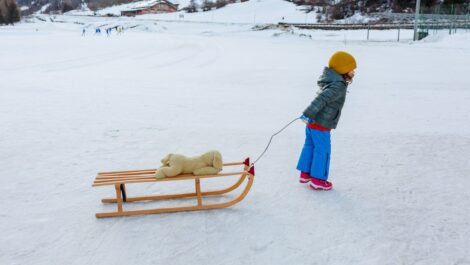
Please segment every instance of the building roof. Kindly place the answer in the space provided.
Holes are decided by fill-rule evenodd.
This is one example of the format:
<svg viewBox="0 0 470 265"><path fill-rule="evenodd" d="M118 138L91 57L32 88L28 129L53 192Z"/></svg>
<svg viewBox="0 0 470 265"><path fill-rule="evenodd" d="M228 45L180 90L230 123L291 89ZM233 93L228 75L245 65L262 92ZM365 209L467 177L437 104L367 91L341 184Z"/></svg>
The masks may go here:
<svg viewBox="0 0 470 265"><path fill-rule="evenodd" d="M137 11L146 9L154 6L158 4L167 4L176 8L177 10L178 5L166 0L153 0L155 1L151 1L143 3L136 4L134 7L127 10L123 10L123 12L133 11Z"/></svg>

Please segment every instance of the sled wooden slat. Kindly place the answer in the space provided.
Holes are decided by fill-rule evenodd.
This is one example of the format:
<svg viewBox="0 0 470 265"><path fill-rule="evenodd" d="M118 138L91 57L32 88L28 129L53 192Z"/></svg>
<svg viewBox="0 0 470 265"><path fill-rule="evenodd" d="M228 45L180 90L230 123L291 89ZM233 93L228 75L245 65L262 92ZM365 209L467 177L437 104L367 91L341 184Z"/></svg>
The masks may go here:
<svg viewBox="0 0 470 265"><path fill-rule="evenodd" d="M110 175L114 176L132 174L130 175L139 174L144 174L155 173L157 169L145 169L143 170L130 170L122 171L104 172L99 172L98 175L101 176ZM243 165L244 162L236 162L234 163L227 163L223 164L224 167L228 166Z"/></svg>
<svg viewBox="0 0 470 265"><path fill-rule="evenodd" d="M98 175L95 180L117 179L124 179L148 177L155 177L155 172L151 172L153 173L140 174L118 175ZM194 175L190 174L181 174L181 175L173 177L168 177L165 179L174 179L186 177L194 177ZM232 174L230 173L221 173L223 174L213 175L214 176L221 176L224 174ZM237 172L234 174L238 174L241 172Z"/></svg>
<svg viewBox="0 0 470 265"><path fill-rule="evenodd" d="M198 178L211 178L220 177L233 176L243 174L249 172L239 172L223 173L215 175L208 175L198 176L185 174L180 176L163 178L164 179L156 179L153 174L148 176L143 177L123 178L100 179L96 179L92 186L96 186L113 185L117 183L120 184L130 183L151 182L173 181L182 180L186 180Z"/></svg>
<svg viewBox="0 0 470 265"><path fill-rule="evenodd" d="M125 171L107 172L101 172L97 174L99 175L113 175L130 174L147 173L155 172L158 169L148 169L144 170L133 170Z"/></svg>
<svg viewBox="0 0 470 265"><path fill-rule="evenodd" d="M123 176L119 176L116 177L114 176L98 177L94 180L96 181L100 181L117 180L135 179L144 178L155 178L155 174L146 174L144 175L135 175Z"/></svg>
<svg viewBox="0 0 470 265"><path fill-rule="evenodd" d="M155 179L155 169L102 172L98 173L92 186L102 186L113 185L116 193L115 198L106 198L102 199L102 203L115 203L117 207L116 211L96 214L97 218L161 213L167 213L185 211L207 210L228 207L233 205L243 200L250 190L254 180L254 167L249 165L249 157L244 162L226 163L223 167L243 165L243 171L220 173L216 175L207 175L197 176L190 174L185 174L174 177L170 177L159 179ZM195 192L159 195L127 197L125 184L144 183L152 183L166 181L175 181L177 180L193 180L195 185ZM123 206L127 203L146 201L151 201L175 199L183 199L185 198L195 198L196 200L194 205L175 207L125 211ZM230 186L223 189L208 191L203 191L201 183L203 179L211 178L235 176L240 175L238 180ZM237 189L243 184L247 178L248 180L245 187L239 196L226 202L208 204L204 203L203 198L210 196L219 196L228 193Z"/></svg>
<svg viewBox="0 0 470 265"><path fill-rule="evenodd" d="M124 173L118 173L110 174L112 173L102 174L98 174L99 177L114 176L121 176L134 175L151 174L155 174L156 170L147 170L145 171L132 171Z"/></svg>

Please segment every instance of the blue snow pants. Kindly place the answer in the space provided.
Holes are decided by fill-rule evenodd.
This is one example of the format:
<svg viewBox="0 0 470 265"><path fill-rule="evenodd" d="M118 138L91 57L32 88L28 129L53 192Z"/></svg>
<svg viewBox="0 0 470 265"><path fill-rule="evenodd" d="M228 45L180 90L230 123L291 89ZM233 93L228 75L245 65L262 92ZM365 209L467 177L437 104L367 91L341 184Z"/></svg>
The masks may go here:
<svg viewBox="0 0 470 265"><path fill-rule="evenodd" d="M306 137L304 145L296 168L300 171L308 173L313 177L324 180L327 180L329 175L330 158L331 150L331 135L329 131L323 131L312 129L306 126Z"/></svg>

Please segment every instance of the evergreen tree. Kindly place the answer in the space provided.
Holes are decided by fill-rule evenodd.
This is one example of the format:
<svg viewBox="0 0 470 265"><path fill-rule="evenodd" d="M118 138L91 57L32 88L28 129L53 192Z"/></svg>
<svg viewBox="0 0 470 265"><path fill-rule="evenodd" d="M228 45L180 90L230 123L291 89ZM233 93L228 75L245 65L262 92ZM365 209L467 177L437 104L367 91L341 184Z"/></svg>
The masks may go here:
<svg viewBox="0 0 470 265"><path fill-rule="evenodd" d="M15 1L10 2L12 3L7 4L6 16L5 20L7 24L12 24L12 25L16 22L20 21L20 14Z"/></svg>

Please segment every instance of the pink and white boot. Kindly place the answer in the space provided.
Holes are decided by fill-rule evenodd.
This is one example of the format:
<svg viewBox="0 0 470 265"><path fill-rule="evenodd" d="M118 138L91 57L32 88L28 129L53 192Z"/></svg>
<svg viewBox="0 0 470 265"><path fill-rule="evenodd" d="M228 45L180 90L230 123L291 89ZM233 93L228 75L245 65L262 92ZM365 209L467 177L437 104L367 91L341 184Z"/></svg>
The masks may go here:
<svg viewBox="0 0 470 265"><path fill-rule="evenodd" d="M310 181L310 186L312 189L319 190L331 190L332 188L332 183L328 181L315 178L312 177Z"/></svg>
<svg viewBox="0 0 470 265"><path fill-rule="evenodd" d="M299 182L305 184L305 183L309 183L310 182L312 178L309 174L310 173L302 172L301 172L299 180Z"/></svg>

